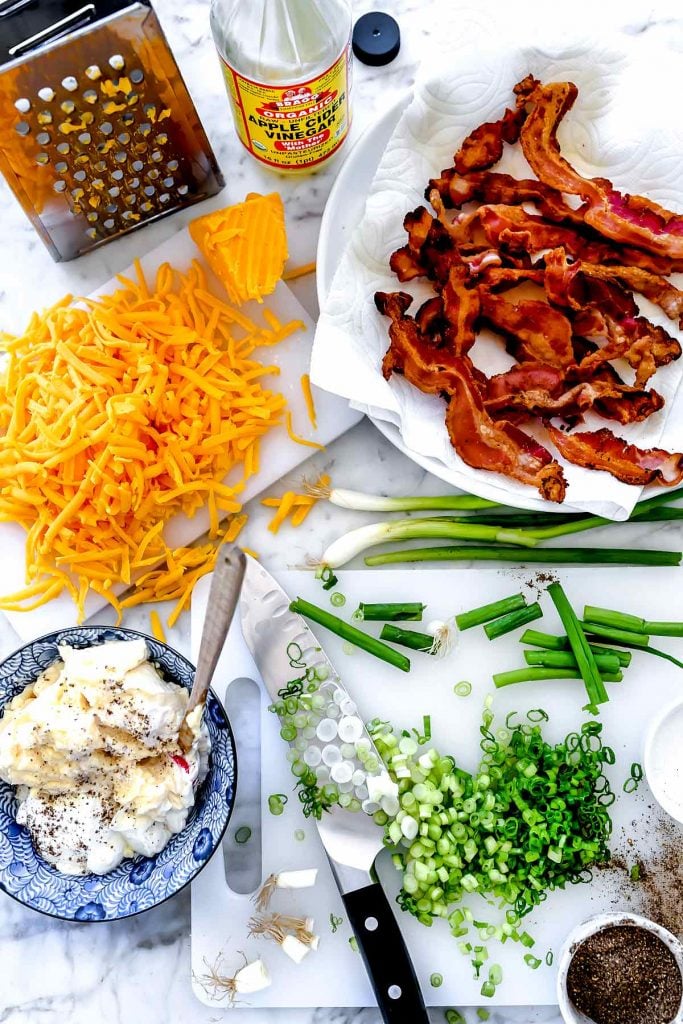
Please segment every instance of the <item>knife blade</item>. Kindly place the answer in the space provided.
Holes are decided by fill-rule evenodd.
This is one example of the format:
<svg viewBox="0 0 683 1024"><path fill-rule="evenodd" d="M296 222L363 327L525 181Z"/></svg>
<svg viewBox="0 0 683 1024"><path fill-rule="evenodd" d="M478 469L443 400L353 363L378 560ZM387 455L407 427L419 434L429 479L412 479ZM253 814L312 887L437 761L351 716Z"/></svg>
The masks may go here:
<svg viewBox="0 0 683 1024"><path fill-rule="evenodd" d="M371 737L356 712L356 706L311 629L300 616L290 610L290 598L271 575L257 562L249 557L240 603L242 632L272 701L281 701L280 691L306 668L319 685L316 693L325 699L317 712L317 724L307 726L307 748L301 752L304 762L315 771L320 785L333 784L340 789L339 803L323 812L316 824L358 944L385 1024L426 1024L429 1020L415 971L393 911L379 883L373 879L373 864L383 846L381 829L370 815L381 807L395 814L398 809L397 786L392 782Z"/></svg>

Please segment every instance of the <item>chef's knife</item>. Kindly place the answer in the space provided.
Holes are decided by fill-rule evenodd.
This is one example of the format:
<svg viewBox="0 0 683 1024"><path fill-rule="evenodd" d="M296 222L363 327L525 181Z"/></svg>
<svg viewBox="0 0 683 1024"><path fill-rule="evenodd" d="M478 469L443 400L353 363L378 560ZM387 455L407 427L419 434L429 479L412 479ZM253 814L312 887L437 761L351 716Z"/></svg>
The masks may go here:
<svg viewBox="0 0 683 1024"><path fill-rule="evenodd" d="M375 802L396 800L395 789L368 732L355 712L355 705L309 627L299 615L289 610L290 599L275 580L254 559L249 559L240 602L243 635L273 702L280 699L278 694L296 674L301 674L301 668L292 668L293 659L308 667L323 668L319 691L327 698L328 715L323 707L315 737L311 737L303 758L317 772L323 785L327 774L345 791L361 800L370 811ZM379 883L371 877L376 856L383 850L382 830L364 810L353 811L337 805L323 814L317 825L382 1014L385 1024L427 1024L429 1020L414 969L393 911ZM350 756L351 749L362 745L372 755L363 764L356 754ZM367 784L375 801L368 801ZM349 765L354 769L349 780Z"/></svg>

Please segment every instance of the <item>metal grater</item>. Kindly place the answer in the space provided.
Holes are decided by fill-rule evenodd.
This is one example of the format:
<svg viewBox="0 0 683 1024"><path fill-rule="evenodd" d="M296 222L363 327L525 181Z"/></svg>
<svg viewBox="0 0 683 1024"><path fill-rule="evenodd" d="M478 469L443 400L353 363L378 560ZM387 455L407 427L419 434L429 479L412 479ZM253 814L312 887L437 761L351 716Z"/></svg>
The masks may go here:
<svg viewBox="0 0 683 1024"><path fill-rule="evenodd" d="M55 260L69 260L120 235L219 192L225 182L157 18L148 0L128 4L113 0L0 0L0 169Z"/></svg>

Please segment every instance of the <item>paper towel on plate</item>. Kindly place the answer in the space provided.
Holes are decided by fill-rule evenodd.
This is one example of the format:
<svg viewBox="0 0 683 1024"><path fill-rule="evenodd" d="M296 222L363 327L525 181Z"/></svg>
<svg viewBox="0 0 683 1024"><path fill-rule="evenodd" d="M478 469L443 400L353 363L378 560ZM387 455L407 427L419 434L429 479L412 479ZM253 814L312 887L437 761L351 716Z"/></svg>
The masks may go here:
<svg viewBox="0 0 683 1024"><path fill-rule="evenodd" d="M377 313L373 300L375 290L409 290L415 297L413 310L434 291L422 281L399 284L389 269L389 255L407 239L401 223L405 213L424 203L424 190L428 179L452 164L453 153L465 136L480 123L497 118L513 98L512 87L529 72L544 81L571 79L579 88L579 98L560 126L559 137L563 154L585 175L609 177L620 190L643 193L662 203L683 211L683 180L679 174L683 135L676 112L678 71L673 54L656 54L640 43L637 48L625 40L601 47L592 40L526 45L508 41L508 49L455 48L448 69L418 82L412 102L403 113L381 160L368 195L365 212L341 260L319 320L314 344L311 374L316 384L348 399L353 406L398 427L404 447L435 462L436 472L455 486L519 507L561 509L542 499L534 489L500 475L465 466L450 444L444 422L445 404L439 397L423 394L397 374L388 383L381 375L381 359L388 346L388 320ZM650 383L665 399L665 408L641 424L619 425L590 414L585 418L587 430L607 425L639 447L663 446L680 452L683 447L683 401L674 402L683 372L682 360L660 369ZM569 489L562 510L588 511L614 519L626 519L642 490L622 484L611 476L563 463ZM513 362L496 336L483 329L471 354L474 362L489 375L507 369ZM507 147L497 168L518 177L534 177L518 146ZM641 313L683 341L683 335L659 308L636 294ZM625 380L632 383L633 373L624 365L617 365ZM523 427L543 441L543 428ZM674 275L671 280L680 286L683 275Z"/></svg>

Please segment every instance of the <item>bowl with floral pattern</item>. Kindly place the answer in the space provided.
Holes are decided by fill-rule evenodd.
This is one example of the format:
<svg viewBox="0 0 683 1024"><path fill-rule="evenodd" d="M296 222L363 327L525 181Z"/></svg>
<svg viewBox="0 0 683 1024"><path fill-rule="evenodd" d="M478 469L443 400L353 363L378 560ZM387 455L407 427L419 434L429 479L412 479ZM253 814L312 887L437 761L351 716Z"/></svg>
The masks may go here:
<svg viewBox="0 0 683 1024"><path fill-rule="evenodd" d="M225 711L215 694L209 691L204 717L212 744L208 772L199 789L186 824L156 856L128 858L107 874L71 875L60 872L36 853L27 829L16 822L17 802L15 788L0 780L0 890L30 908L56 918L84 922L111 921L133 916L165 902L192 881L219 847L234 805L237 771L234 737ZM135 631L119 627L85 626L57 630L21 647L0 663L0 716L11 699L59 657L58 644L85 647L113 640L145 639L151 660L165 679L191 690L195 667L179 652L155 639Z"/></svg>

